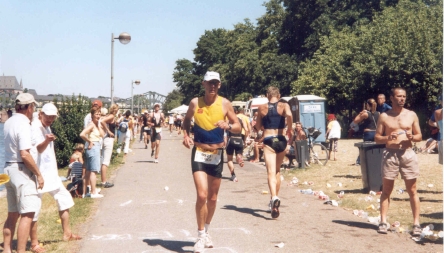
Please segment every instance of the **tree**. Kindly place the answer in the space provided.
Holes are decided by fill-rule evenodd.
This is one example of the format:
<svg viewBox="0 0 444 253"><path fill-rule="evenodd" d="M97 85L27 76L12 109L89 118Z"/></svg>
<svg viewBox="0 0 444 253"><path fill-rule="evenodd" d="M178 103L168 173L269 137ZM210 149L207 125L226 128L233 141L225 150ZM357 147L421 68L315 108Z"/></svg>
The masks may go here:
<svg viewBox="0 0 444 253"><path fill-rule="evenodd" d="M177 89L175 89L167 95L165 101L163 105L163 109L166 113L167 112L182 105L184 99L184 95Z"/></svg>
<svg viewBox="0 0 444 253"><path fill-rule="evenodd" d="M84 143L84 142L79 135L83 129L84 118L90 111L91 105L91 101L86 97L79 95L77 97L73 95L71 98L62 97L61 101L58 101L55 97L54 102L58 109L59 116L51 127L54 133L57 138L54 142L54 147L56 154L57 163L59 167L64 167L68 165L70 157L73 151L73 148L76 143Z"/></svg>
<svg viewBox="0 0 444 253"><path fill-rule="evenodd" d="M181 93L185 96L183 102L187 104L191 101L192 98L198 96L203 95L203 89L201 84L202 80L202 77L195 74L196 67L195 69L196 64L186 59L180 59L176 61L176 66L173 73L173 79L175 83L176 81L176 86Z"/></svg>

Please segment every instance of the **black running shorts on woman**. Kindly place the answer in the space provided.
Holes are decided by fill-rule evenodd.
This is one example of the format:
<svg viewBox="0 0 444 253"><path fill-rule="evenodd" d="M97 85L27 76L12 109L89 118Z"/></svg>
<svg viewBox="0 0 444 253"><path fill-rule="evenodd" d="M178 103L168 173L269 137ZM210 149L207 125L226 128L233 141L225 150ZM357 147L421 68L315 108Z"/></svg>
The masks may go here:
<svg viewBox="0 0 444 253"><path fill-rule="evenodd" d="M222 178L223 162L223 149L218 149L211 151L203 150L194 146L192 149L191 163L192 167L192 172L200 171L204 171L209 175L218 178Z"/></svg>

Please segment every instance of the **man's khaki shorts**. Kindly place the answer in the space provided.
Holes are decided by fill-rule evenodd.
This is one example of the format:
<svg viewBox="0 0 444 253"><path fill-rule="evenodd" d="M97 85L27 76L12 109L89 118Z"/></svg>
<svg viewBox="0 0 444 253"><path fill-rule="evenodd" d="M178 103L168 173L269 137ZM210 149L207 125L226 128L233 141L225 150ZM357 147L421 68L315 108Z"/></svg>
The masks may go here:
<svg viewBox="0 0 444 253"><path fill-rule="evenodd" d="M398 177L398 173L401 172L401 178L407 180L414 179L419 177L419 168L416 153L411 149L402 150L400 149L391 149L387 148L383 153L382 166L382 177L390 180L394 180Z"/></svg>
<svg viewBox="0 0 444 253"><path fill-rule="evenodd" d="M8 212L17 212L20 214L30 213L34 213L39 211L41 206L41 200L38 195L36 184L33 177L31 172L27 169L25 165L21 163L6 163L6 167L4 168L4 172L10 177L10 181L7 183L5 185L7 192Z"/></svg>

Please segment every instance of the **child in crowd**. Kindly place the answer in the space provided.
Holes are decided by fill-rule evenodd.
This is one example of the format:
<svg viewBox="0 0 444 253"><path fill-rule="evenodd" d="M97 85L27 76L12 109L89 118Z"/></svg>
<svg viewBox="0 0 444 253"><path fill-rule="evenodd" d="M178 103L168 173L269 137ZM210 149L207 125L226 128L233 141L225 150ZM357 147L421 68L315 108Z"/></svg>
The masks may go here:
<svg viewBox="0 0 444 253"><path fill-rule="evenodd" d="M82 187L83 187L82 196L83 198L86 191L85 176L85 168L83 165L84 161L83 160L84 144L80 143L76 143L74 147L74 151L72 155L71 155L69 167L67 175L67 178L72 178L73 182L80 179L83 182Z"/></svg>

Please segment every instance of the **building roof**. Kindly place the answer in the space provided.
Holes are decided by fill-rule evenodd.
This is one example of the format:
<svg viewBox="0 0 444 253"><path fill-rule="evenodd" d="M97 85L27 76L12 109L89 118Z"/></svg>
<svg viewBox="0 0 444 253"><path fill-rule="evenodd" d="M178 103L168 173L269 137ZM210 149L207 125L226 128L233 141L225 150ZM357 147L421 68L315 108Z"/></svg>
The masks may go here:
<svg viewBox="0 0 444 253"><path fill-rule="evenodd" d="M14 76L6 76L2 75L4 76L0 76L0 89L3 90L23 90L23 87L22 82L18 83L17 78Z"/></svg>

